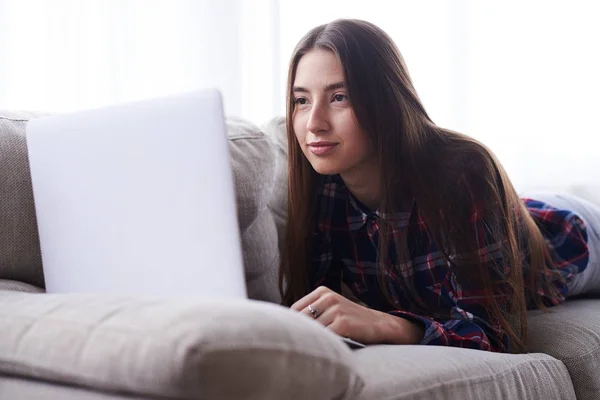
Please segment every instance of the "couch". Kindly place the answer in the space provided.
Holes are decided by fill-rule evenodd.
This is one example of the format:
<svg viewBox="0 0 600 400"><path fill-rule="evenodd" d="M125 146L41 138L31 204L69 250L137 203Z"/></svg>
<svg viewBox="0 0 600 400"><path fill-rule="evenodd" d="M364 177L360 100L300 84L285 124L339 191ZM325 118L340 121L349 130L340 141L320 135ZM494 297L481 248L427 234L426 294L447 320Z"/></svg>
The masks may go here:
<svg viewBox="0 0 600 400"><path fill-rule="evenodd" d="M259 128L241 119L227 118L229 148L236 186L237 211L243 249L245 274L250 299L221 302L194 299L88 294L44 294L44 281L26 150L25 129L27 121L42 114L23 112L0 112L0 399L120 399L562 399L600 399L600 300L591 298L573 299L549 312L531 311L529 321L530 354L512 355L448 347L379 345L353 351L319 323L279 305L277 274L279 247L286 218L286 138L283 118L276 118Z"/></svg>

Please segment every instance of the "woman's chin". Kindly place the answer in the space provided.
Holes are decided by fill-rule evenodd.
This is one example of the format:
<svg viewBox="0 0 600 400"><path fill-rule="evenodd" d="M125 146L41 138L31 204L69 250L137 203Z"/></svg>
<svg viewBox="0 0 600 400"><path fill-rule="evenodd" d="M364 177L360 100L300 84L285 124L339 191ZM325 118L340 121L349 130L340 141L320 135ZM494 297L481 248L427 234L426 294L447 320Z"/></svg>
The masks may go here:
<svg viewBox="0 0 600 400"><path fill-rule="evenodd" d="M315 164L311 164L313 168L318 174L323 175L335 175L340 173L340 169L333 165L324 165L324 163L313 163Z"/></svg>

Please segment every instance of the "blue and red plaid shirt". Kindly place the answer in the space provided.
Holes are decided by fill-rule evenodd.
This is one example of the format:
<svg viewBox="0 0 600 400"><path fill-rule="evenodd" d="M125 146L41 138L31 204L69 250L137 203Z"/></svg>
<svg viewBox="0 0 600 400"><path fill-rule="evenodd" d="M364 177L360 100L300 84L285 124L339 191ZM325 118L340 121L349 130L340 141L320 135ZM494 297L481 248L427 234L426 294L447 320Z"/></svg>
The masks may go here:
<svg viewBox="0 0 600 400"><path fill-rule="evenodd" d="M491 321L486 310L486 300L480 289L466 282L460 282L430 236L425 223L419 214L418 205L413 202L412 209L395 215L392 234L396 237L402 230L406 230L408 261L399 265L394 257L391 261L397 268L386 268L385 285L398 306L392 307L382 293L378 279L377 255L379 248L379 214L362 205L348 190L339 175L321 176L317 194L317 219L312 241L312 268L311 285L313 289L319 286L326 286L339 293L343 282L350 288L356 298L366 306L425 325L421 344L452 346L504 352L509 351L509 336L498 322ZM563 301L567 291L567 283L588 265L587 233L582 219L569 210L559 210L539 201L523 199L527 209L538 225L549 247L551 256L564 280L558 279L555 284L561 296L555 303ZM449 318L442 320L419 314L408 294L404 282L412 278L415 292L422 304L430 304L448 311ZM478 234L473 239L477 244L482 257L491 257L509 273L510 266L502 262L501 243L488 243L484 234ZM485 232L484 222L474 214L475 232ZM507 296L496 294L501 309L506 309Z"/></svg>

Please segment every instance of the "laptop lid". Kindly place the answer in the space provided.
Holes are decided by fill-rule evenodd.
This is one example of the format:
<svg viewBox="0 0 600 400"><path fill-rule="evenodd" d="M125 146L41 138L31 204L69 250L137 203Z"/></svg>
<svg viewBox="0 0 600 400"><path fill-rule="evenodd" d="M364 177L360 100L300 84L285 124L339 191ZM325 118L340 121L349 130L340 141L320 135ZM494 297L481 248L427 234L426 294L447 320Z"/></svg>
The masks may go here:
<svg viewBox="0 0 600 400"><path fill-rule="evenodd" d="M246 297L246 290L232 175L221 98L216 89L70 114L45 117L29 121L27 128L27 141L46 288L50 292L104 292L128 294L171 295L215 297Z"/></svg>

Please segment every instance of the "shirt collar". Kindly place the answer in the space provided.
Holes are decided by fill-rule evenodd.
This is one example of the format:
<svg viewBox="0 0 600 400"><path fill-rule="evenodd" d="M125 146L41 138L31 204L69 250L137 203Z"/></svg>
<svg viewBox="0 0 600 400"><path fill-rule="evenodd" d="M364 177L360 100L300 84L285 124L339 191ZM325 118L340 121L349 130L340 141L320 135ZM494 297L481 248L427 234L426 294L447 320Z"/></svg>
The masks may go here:
<svg viewBox="0 0 600 400"><path fill-rule="evenodd" d="M356 231L363 227L369 219L377 221L382 218L391 222L394 227L398 228L402 228L408 225L410 218L411 212L401 211L388 216L378 210L373 211L359 201L348 189L339 175L331 175L326 178L326 182L335 184L335 192L342 194L346 197L346 217L348 226L351 231Z"/></svg>
<svg viewBox="0 0 600 400"><path fill-rule="evenodd" d="M346 188L348 199L346 206L346 214L348 226L351 231L355 231L361 228L366 222L369 218L377 220L379 217L378 211L373 211L368 208L361 203L352 195L350 191Z"/></svg>

